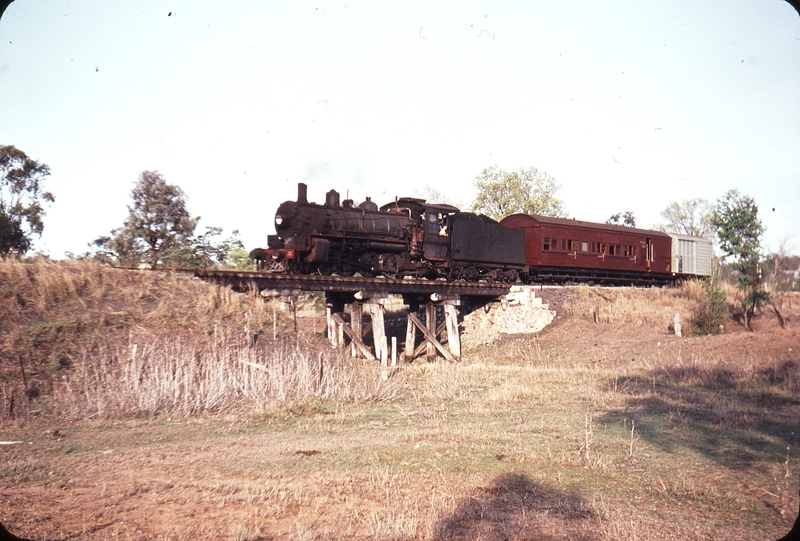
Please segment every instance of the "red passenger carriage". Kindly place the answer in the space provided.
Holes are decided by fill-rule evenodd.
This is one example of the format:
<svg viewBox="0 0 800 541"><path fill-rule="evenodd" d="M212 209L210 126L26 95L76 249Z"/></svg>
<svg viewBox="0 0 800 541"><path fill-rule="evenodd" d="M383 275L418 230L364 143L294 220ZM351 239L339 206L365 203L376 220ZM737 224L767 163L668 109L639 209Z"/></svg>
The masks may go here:
<svg viewBox="0 0 800 541"><path fill-rule="evenodd" d="M623 282L633 279L641 281L643 274L657 283L671 279L671 237L664 233L611 224L602 224L569 219L515 214L502 220L500 224L511 229L524 230L526 234L526 264L530 269L529 281L562 280L566 277L595 280L599 282Z"/></svg>

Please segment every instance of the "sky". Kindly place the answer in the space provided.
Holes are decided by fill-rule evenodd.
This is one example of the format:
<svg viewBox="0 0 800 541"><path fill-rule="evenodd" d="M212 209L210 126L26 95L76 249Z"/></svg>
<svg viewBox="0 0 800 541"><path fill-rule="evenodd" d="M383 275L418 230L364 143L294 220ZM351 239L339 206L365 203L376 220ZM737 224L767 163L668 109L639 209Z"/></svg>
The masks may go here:
<svg viewBox="0 0 800 541"><path fill-rule="evenodd" d="M55 258L87 252L89 242L124 224L133 186L142 170L155 170L186 193L189 212L201 218L197 233L212 225L239 232L247 250L266 245L278 203L296 198L298 182L308 183L309 200L322 203L331 188L359 202L369 195L379 204L423 193L429 185L467 209L475 196L474 179L486 167L537 167L557 179L569 217L602 222L617 212L633 211L640 228L664 222L659 213L671 202L700 197L714 202L732 188L758 201L768 251L800 252L800 16L784 0L658 1L624 0L359 2L153 0L121 1L15 0L0 20L0 145L13 145L51 168L45 187L55 195L34 248Z"/></svg>

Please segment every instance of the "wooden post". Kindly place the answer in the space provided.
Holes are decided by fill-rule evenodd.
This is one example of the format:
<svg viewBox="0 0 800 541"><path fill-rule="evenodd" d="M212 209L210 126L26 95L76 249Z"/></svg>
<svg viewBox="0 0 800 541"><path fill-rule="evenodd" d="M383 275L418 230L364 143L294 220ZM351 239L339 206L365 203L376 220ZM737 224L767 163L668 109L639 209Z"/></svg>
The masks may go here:
<svg viewBox="0 0 800 541"><path fill-rule="evenodd" d="M380 348L379 356L381 365L381 379L384 381L388 380L388 362L387 353L386 340L384 336L383 346L379 348L379 347L376 343L376 354Z"/></svg>
<svg viewBox="0 0 800 541"><path fill-rule="evenodd" d="M369 309L371 314L373 339L376 357L380 358L383 366L385 364L388 356L388 350L385 331L384 320L384 315L385 309L383 303L369 303Z"/></svg>
<svg viewBox="0 0 800 541"><path fill-rule="evenodd" d="M337 345L335 342L335 338L336 334L334 328L334 323L332 319L332 312L330 307L326 307L326 330L328 338L332 346L334 349Z"/></svg>
<svg viewBox="0 0 800 541"><path fill-rule="evenodd" d="M424 339L421 344L416 348L412 357L416 358L422 355L426 350L427 345ZM438 325L435 335L437 338L444 330L445 332L446 322L441 323L443 324ZM426 327L420 322L417 328L424 334L428 332Z"/></svg>
<svg viewBox="0 0 800 541"><path fill-rule="evenodd" d="M337 324L340 330L340 333L346 333L351 339L363 356L369 360L375 360L375 357L370 350L366 347L358 336L354 334L351 328L346 325L340 314L333 314L332 318Z"/></svg>
<svg viewBox="0 0 800 541"><path fill-rule="evenodd" d="M289 303L292 311L293 319L293 325L295 334L299 333L298 332L297 315L297 297L293 295L288 297Z"/></svg>
<svg viewBox="0 0 800 541"><path fill-rule="evenodd" d="M680 337L682 336L681 321L680 313L675 311L674 316L674 328L675 334L676 336Z"/></svg>
<svg viewBox="0 0 800 541"><path fill-rule="evenodd" d="M416 336L416 328L411 318L412 312L409 312L407 327L404 356L405 361L409 363L413 361L414 357L415 342Z"/></svg>
<svg viewBox="0 0 800 541"><path fill-rule="evenodd" d="M360 302L355 302L350 305L350 325L354 335L362 337L363 306ZM359 351L355 343L351 341L351 356L358 358L359 356Z"/></svg>
<svg viewBox="0 0 800 541"><path fill-rule="evenodd" d="M381 356L381 378L383 381L387 381L389 376L387 361L385 356Z"/></svg>
<svg viewBox="0 0 800 541"><path fill-rule="evenodd" d="M428 303L425 305L426 313L426 327L429 333L435 338L436 336L436 306L432 303ZM436 340L432 340L426 336L426 358L429 363L435 361L436 353L434 342Z"/></svg>
<svg viewBox="0 0 800 541"><path fill-rule="evenodd" d="M434 346L448 361L453 362L458 361L436 338L435 334L431 333L423 323L413 314L409 314L409 320L413 322L425 337L428 342L434 345ZM420 347L425 348L427 344L423 343Z"/></svg>
<svg viewBox="0 0 800 541"><path fill-rule="evenodd" d="M333 347L344 347L344 341L343 321L341 318L341 314L344 310L345 303L343 299L331 292L326 292L327 318L327 328L328 338ZM339 316L338 319L334 316Z"/></svg>
<svg viewBox="0 0 800 541"><path fill-rule="evenodd" d="M460 340L458 326L458 315L456 307L452 302L446 302L443 307L444 309L446 329L447 329L448 347L450 351L458 361L461 357Z"/></svg>
<svg viewBox="0 0 800 541"><path fill-rule="evenodd" d="M397 337L392 335L391 361L391 367L395 367L397 363Z"/></svg>

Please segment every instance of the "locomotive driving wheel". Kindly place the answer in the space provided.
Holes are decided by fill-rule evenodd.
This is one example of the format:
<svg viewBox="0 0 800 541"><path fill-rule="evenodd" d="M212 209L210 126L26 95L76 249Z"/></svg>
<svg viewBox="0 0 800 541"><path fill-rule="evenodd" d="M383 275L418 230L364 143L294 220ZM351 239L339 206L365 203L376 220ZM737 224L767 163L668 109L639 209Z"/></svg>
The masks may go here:
<svg viewBox="0 0 800 541"><path fill-rule="evenodd" d="M343 265L338 268L337 268L335 272L340 276L346 277L350 277L354 275L356 270L352 269L349 265Z"/></svg>

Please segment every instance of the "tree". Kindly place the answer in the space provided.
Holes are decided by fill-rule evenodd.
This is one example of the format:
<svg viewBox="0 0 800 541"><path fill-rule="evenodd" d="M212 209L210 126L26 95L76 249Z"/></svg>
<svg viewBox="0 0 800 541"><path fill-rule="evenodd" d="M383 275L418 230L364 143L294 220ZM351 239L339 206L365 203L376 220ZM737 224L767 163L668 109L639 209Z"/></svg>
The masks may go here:
<svg viewBox="0 0 800 541"><path fill-rule="evenodd" d="M532 214L555 217L565 217L566 213L563 201L556 197L561 185L549 174L534 167L522 168L518 171L508 172L495 166L483 170L475 179L475 185L478 191L476 198L471 207L472 212L478 212L497 220L515 213Z"/></svg>
<svg viewBox="0 0 800 541"><path fill-rule="evenodd" d="M255 261L249 257L249 252L244 248L235 247L231 250L226 259L226 267L232 269L243 271L257 271Z"/></svg>
<svg viewBox="0 0 800 541"><path fill-rule="evenodd" d="M206 232L193 238L193 254L189 266L195 268L207 268L220 266L238 268L242 263L238 258L241 253L245 252L243 243L239 238L239 231L235 229L227 239L217 241L213 239L222 235L223 228L212 226L206 228Z"/></svg>
<svg viewBox="0 0 800 541"><path fill-rule="evenodd" d="M631 211L623 211L625 212L613 214L606 221L607 224L614 224L623 225L631 227L636 227L636 222L634 213Z"/></svg>
<svg viewBox="0 0 800 541"><path fill-rule="evenodd" d="M729 190L718 201L711 215L710 222L718 237L720 248L726 258L734 258L729 265L738 274L738 287L743 293L742 307L745 327L752 332L751 320L756 310L764 306L769 299L769 293L764 289L760 266L761 238L765 230L758 216L758 207L751 197L742 195L736 190Z"/></svg>
<svg viewBox="0 0 800 541"><path fill-rule="evenodd" d="M678 202L672 202L660 214L668 223L657 227L663 231L708 238L713 234L713 228L711 222L711 218L714 207L706 200L699 197Z"/></svg>
<svg viewBox="0 0 800 541"><path fill-rule="evenodd" d="M0 255L6 255L15 250L23 254L31 248L33 235L41 236L44 226L42 219L45 214L43 204L54 202L54 196L49 192L43 190L43 182L50 173L48 166L31 159L22 151L10 145L0 147Z"/></svg>
<svg viewBox="0 0 800 541"><path fill-rule="evenodd" d="M192 254L192 236L200 217L191 218L186 208L186 201L184 193L178 186L167 184L162 175L156 171L145 171L140 174L131 194L134 206L128 206L129 215L122 228L112 231L112 237L104 241L102 237L93 243L100 247L105 247L122 263L129 266L137 266L143 262L153 268L160 266L174 266L185 264Z"/></svg>
<svg viewBox="0 0 800 541"><path fill-rule="evenodd" d="M788 292L800 290L800 256L790 254L790 237L786 236L780 242L778 251L767 255L764 262L767 278L766 285L770 293L770 302L783 328L784 321L778 310L783 308L783 301Z"/></svg>

